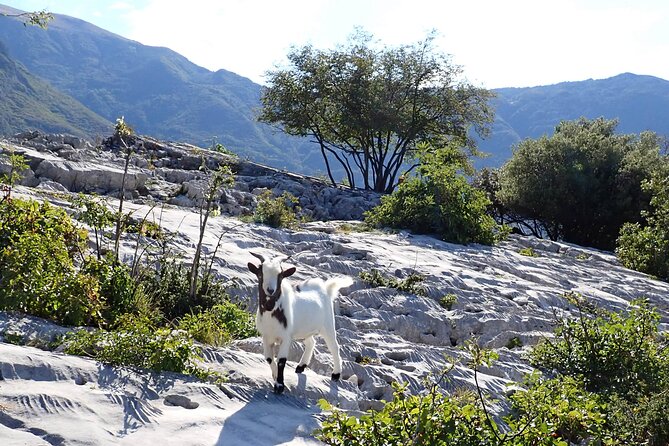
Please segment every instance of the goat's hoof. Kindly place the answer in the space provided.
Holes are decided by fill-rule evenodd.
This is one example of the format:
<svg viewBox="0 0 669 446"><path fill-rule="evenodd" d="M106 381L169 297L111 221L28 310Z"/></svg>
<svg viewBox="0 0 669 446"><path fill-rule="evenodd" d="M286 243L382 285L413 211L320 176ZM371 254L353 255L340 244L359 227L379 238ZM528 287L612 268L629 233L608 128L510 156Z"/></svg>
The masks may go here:
<svg viewBox="0 0 669 446"><path fill-rule="evenodd" d="M308 365L304 364L296 367L295 372L299 374L303 373L307 366Z"/></svg>
<svg viewBox="0 0 669 446"><path fill-rule="evenodd" d="M285 388L284 384L276 383L274 385L274 392L277 394L282 394Z"/></svg>
<svg viewBox="0 0 669 446"><path fill-rule="evenodd" d="M341 374L342 373L333 373L331 376L332 381L339 381Z"/></svg>

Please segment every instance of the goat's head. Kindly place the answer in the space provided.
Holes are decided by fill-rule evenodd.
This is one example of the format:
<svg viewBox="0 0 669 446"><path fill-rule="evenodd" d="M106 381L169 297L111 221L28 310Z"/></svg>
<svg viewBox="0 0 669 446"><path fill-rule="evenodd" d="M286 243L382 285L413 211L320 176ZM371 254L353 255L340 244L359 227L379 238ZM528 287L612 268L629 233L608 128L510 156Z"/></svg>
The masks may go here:
<svg viewBox="0 0 669 446"><path fill-rule="evenodd" d="M289 258L283 257L279 257L267 260L263 256L251 252L250 254L259 259L261 263L258 266L253 263L249 262L247 266L250 271L255 274L258 279L259 301L258 305L261 312L268 311L272 311L281 295L281 284L283 279L294 274L296 270L295 266L284 269L282 263Z"/></svg>

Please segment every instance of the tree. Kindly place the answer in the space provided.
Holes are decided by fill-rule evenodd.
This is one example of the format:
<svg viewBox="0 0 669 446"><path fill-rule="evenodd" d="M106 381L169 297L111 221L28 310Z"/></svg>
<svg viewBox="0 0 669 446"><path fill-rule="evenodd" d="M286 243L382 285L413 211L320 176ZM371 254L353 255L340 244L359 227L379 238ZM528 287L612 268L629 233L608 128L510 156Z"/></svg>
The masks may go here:
<svg viewBox="0 0 669 446"><path fill-rule="evenodd" d="M600 118L593 120L582 118L575 121L562 121L556 128L553 136L524 140L514 148L512 158L502 167L500 179L501 186L500 197L503 203L510 211L527 219L540 221L544 234L554 240L560 239L577 244L612 250L622 223L640 221L642 211L649 206L650 194L642 189L642 184L662 162L658 136L650 132L644 132L639 135L615 133L617 121Z"/></svg>
<svg viewBox="0 0 669 446"><path fill-rule="evenodd" d="M352 188L360 178L364 188L389 193L397 186L400 170L411 171L417 164L408 165L419 142L429 142L439 146L454 137L467 139L466 149L475 154L475 143L467 135L471 126L480 136L488 133L487 125L494 117L487 101L494 95L485 89L475 87L461 80L462 69L452 63L447 55L436 52L433 43L435 35L431 34L423 41L410 45L376 48L370 35L359 31L353 35L345 46L330 51L316 50L310 45L293 49L288 55L290 67L267 72L268 86L263 93L260 121L280 125L287 134L311 137L318 143L331 181L335 184L330 162L340 163Z"/></svg>

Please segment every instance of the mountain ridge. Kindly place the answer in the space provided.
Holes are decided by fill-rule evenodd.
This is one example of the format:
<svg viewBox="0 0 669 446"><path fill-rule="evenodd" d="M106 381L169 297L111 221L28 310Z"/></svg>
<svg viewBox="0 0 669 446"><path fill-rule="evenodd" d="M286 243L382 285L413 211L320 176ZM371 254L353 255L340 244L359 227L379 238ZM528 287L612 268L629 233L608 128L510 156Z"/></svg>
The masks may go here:
<svg viewBox="0 0 669 446"><path fill-rule="evenodd" d="M12 57L24 65L33 74L49 82L52 86L76 99L96 113L111 121L122 115L138 132L164 139L181 140L207 147L214 139L242 156L248 156L271 165L303 171L316 171L320 165L320 152L317 157L311 156L311 144L307 139L288 136L269 126L255 122L255 110L258 106L262 87L243 77L225 70L213 72L194 64L183 56L167 48L147 46L115 34L76 18L55 14L47 30L24 26L18 18L0 17L0 40L5 41Z"/></svg>
<svg viewBox="0 0 669 446"><path fill-rule="evenodd" d="M206 147L217 141L240 155L275 167L311 174L325 171L318 145L305 138L287 136L276 128L255 121L262 87L246 78L226 70L211 71L195 64L169 48L145 45L118 35L76 18L57 14L46 31L33 27L26 27L16 18L0 17L0 41L5 41L10 55L32 74L62 93L68 95L108 121L124 116L137 132L168 140L182 141ZM669 81L657 77L626 72L609 78L562 82L543 86L498 88L492 90L498 96L490 102L497 112L490 137L478 140L479 148L490 156L476 162L477 167L499 167L511 156L513 146L524 139L550 135L561 120L602 117L619 119L618 132L633 133L649 130L669 136ZM17 14L18 10L0 5L0 10ZM15 131L26 130L17 126L9 127ZM41 128L48 132L55 128Z"/></svg>

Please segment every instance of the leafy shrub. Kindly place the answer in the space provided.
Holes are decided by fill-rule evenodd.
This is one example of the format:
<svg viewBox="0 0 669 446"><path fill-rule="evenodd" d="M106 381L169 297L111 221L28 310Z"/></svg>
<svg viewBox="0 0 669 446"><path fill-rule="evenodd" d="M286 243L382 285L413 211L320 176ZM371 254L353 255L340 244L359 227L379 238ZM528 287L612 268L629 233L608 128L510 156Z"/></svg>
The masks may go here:
<svg viewBox="0 0 669 446"><path fill-rule="evenodd" d="M140 281L144 292L155 304L158 310L170 321L192 312L210 308L217 304L228 301L229 297L223 285L215 281L209 275L206 279L202 275L198 275L195 297L191 300L190 293L190 274L189 267L175 259L161 258L157 269L149 268L142 270Z"/></svg>
<svg viewBox="0 0 669 446"><path fill-rule="evenodd" d="M322 410L330 412L316 433L318 439L329 445L363 446L400 445L410 444L421 445L452 444L494 444L495 436L487 427L487 422L484 414L473 395L469 392L451 397L442 394L435 387L425 396L407 394L404 386L394 383L394 398L379 411L369 411L358 418L333 407L326 400L320 400L319 404Z"/></svg>
<svg viewBox="0 0 669 446"><path fill-rule="evenodd" d="M276 228L287 228L292 229L296 228L298 224L298 220L296 212L300 211L297 198L292 194L288 192L283 193L277 197L272 197L272 192L267 190L258 196L258 204L253 215L253 221Z"/></svg>
<svg viewBox="0 0 669 446"><path fill-rule="evenodd" d="M425 277L416 273L408 275L406 278L402 279L390 276L384 276L380 271L373 269L369 272L365 271L359 272L359 277L373 287L387 287L397 289L397 290L413 294L424 296L426 295L425 290L420 284L425 280Z"/></svg>
<svg viewBox="0 0 669 446"><path fill-rule="evenodd" d="M496 241L495 232L497 226L493 218L486 213L490 203L483 192L472 186L462 174L458 173L458 166L441 162L443 158L447 158L454 149L444 148L432 153L424 153L420 155L421 163L419 170L420 176L407 179L401 183L393 193L382 197L379 205L365 213L365 222L373 227L388 227L398 229L407 229L417 233L436 234L446 241L463 244L473 242L491 245Z"/></svg>
<svg viewBox="0 0 669 446"><path fill-rule="evenodd" d="M535 366L582 380L586 389L597 392L608 405L608 430L624 444L663 446L669 443L669 356L666 334L658 333L659 315L643 301L637 301L627 315L603 311L589 305L577 295L569 295L570 300L578 306L579 318L573 321L561 321L554 340L548 340L536 347L531 354L531 361Z"/></svg>
<svg viewBox="0 0 669 446"><path fill-rule="evenodd" d="M438 384L444 377L434 381L427 391L419 395L407 394L405 386L394 383L394 397L379 411L370 410L360 417L355 417L335 408L323 399L319 403L320 407L328 413L316 435L318 439L329 445L363 445L367 446L384 445L507 445L511 446L544 445L567 446L569 441L575 444L592 444L611 443L611 439L606 437L604 406L596 396L584 390L578 381L571 378L548 380L542 380L537 373L526 380L523 390L516 391L511 397L512 412L502 420L506 426L501 427L491 418L485 406L485 400L471 392L458 392L449 396L439 390Z"/></svg>
<svg viewBox="0 0 669 446"><path fill-rule="evenodd" d="M616 253L621 262L627 267L653 275L669 282L669 166L664 174L658 174L650 182L645 185L645 189L653 194L651 201L652 211L643 214L647 221L647 226L642 226L638 223L628 223L623 225L617 243Z"/></svg>
<svg viewBox="0 0 669 446"><path fill-rule="evenodd" d="M216 305L199 313L193 313L184 315L178 322L178 328L187 332L196 340L200 342L216 346L222 346L234 339L242 339L257 335L255 327L255 321L252 315L235 304L231 302L225 302Z"/></svg>
<svg viewBox="0 0 669 446"><path fill-rule="evenodd" d="M118 328L113 331L100 330L90 331L81 330L68 335L65 340L65 352L71 354L90 357L109 365L133 367L143 369L149 369L157 372L166 371L195 374L199 370L195 362L201 358L199 350L194 346L193 341L189 334L182 330L174 330L168 327L158 327L148 320L127 315L120 322Z"/></svg>
<svg viewBox="0 0 669 446"><path fill-rule="evenodd" d="M115 215L110 209L106 199L87 195L80 193L77 197L72 200L73 205L78 209L75 218L93 228L95 237L97 256L99 260L101 257L101 245L100 241L103 229L107 227L111 227L114 223L115 219Z"/></svg>
<svg viewBox="0 0 669 446"><path fill-rule="evenodd" d="M633 397L637 393L656 393L669 376L669 352L664 347L658 331L659 315L643 301L636 301L628 316L596 309L597 315L587 314L588 309L580 296L573 294L566 296L579 308L578 320L562 320L555 332L555 339L549 339L538 345L531 353L532 364L545 370L554 370L563 375L581 377L588 391L616 393L625 397Z"/></svg>
<svg viewBox="0 0 669 446"><path fill-rule="evenodd" d="M128 313L142 313L140 302L143 289L130 274L130 269L127 265L119 263L114 263L112 259L97 260L89 256L84 263L81 270L84 273L97 279L99 283L99 293L105 304L102 314L105 321L112 325L120 315Z"/></svg>
<svg viewBox="0 0 669 446"><path fill-rule="evenodd" d="M53 207L48 204L14 199L0 203L0 309L15 310L49 319L69 325L93 324L100 322L103 303L99 294L99 286L95 277L76 271L73 257L84 248L85 233L77 229L64 211Z"/></svg>
<svg viewBox="0 0 669 446"><path fill-rule="evenodd" d="M531 257L537 257L539 256L534 250L532 247L527 247L519 250L518 253L521 255Z"/></svg>
<svg viewBox="0 0 669 446"><path fill-rule="evenodd" d="M505 346L508 349L513 349L518 348L523 346L523 344L521 340L518 336L514 336L509 339Z"/></svg>
<svg viewBox="0 0 669 446"><path fill-rule="evenodd" d="M457 297L454 293L451 293L444 295L439 301L440 306L443 308L447 310L451 310L453 306L457 301Z"/></svg>

